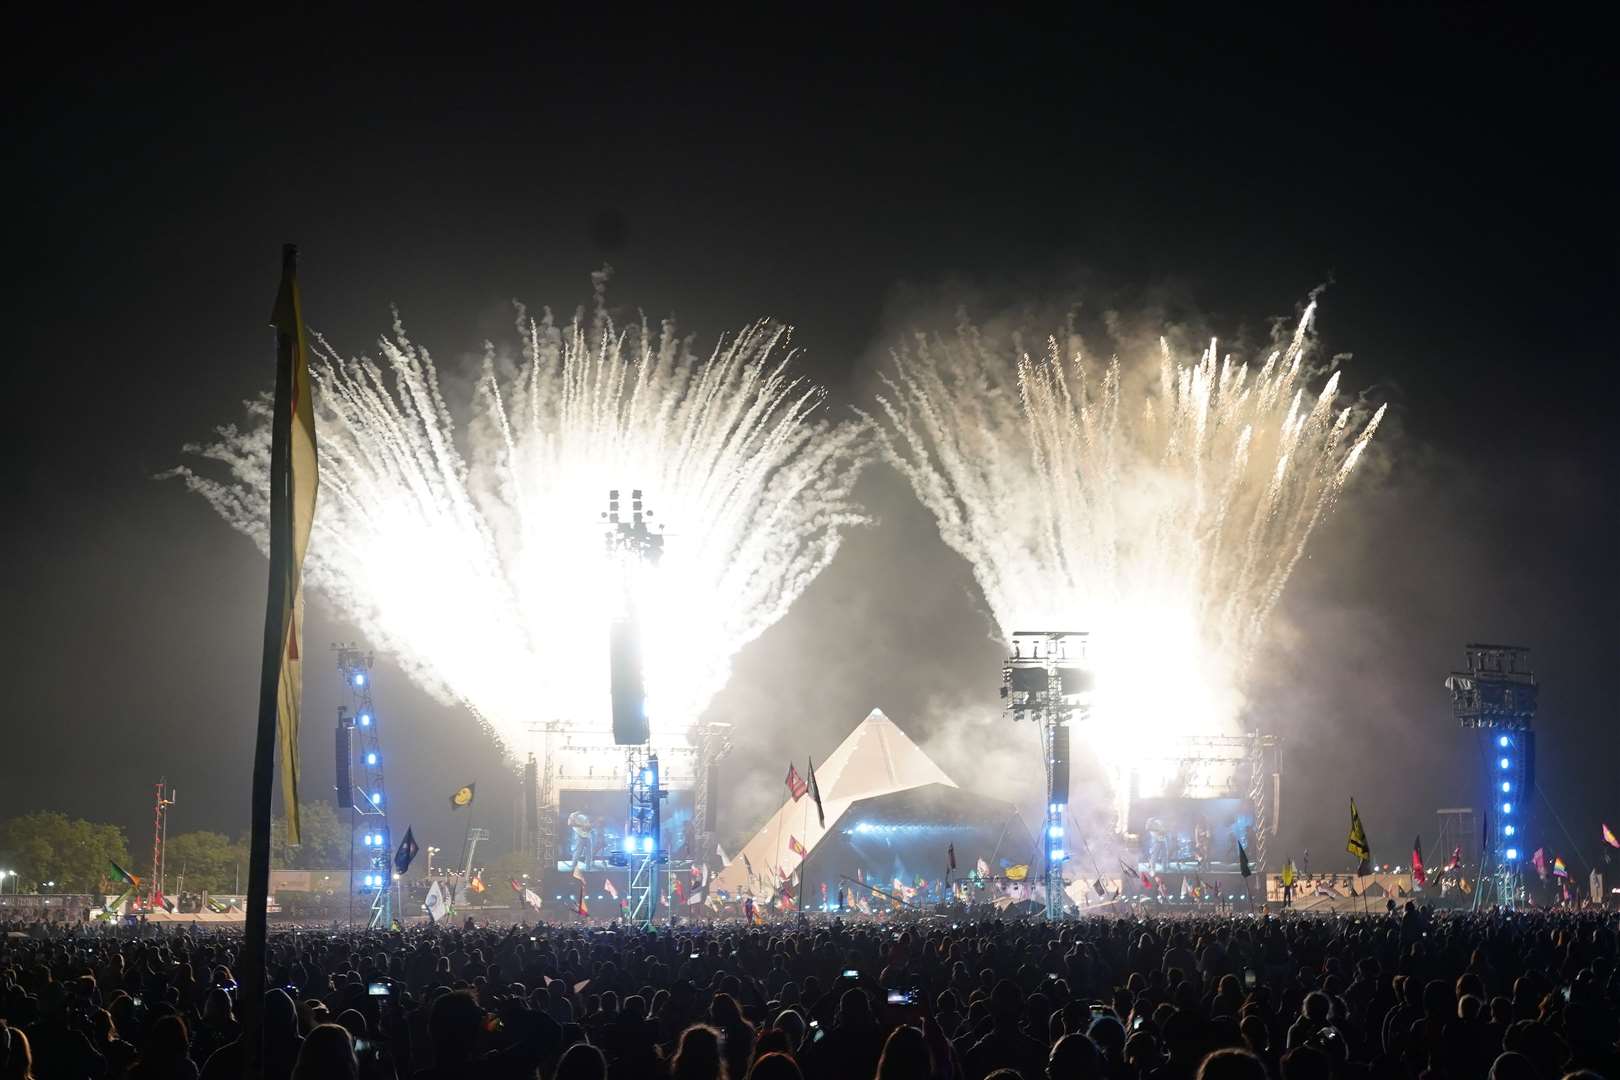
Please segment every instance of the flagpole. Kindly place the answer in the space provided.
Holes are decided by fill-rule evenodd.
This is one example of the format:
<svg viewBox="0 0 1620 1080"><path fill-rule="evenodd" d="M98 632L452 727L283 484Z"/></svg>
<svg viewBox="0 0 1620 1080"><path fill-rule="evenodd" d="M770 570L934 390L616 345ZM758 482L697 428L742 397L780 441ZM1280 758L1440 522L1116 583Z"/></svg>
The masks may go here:
<svg viewBox="0 0 1620 1080"><path fill-rule="evenodd" d="M238 967L243 989L240 999L244 1076L254 1080L261 1076L263 1051L260 1035L266 979L267 920L273 785L277 752L278 696L281 654L285 639L283 604L292 552L292 527L290 497L290 415L292 407L292 374L298 327L278 327L269 488L270 523L268 588L261 661L261 680L251 788L249 869L243 946ZM298 248L291 243L282 245L282 277L284 284L295 279Z"/></svg>

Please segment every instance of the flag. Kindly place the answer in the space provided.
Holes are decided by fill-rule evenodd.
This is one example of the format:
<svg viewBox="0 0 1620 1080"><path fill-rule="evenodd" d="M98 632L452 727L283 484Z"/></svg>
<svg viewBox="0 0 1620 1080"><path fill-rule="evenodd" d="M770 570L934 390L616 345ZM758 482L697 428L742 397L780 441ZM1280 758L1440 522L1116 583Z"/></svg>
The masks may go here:
<svg viewBox="0 0 1620 1080"><path fill-rule="evenodd" d="M542 905L542 897L531 889L525 888L522 891L523 902L528 906L532 907L538 911Z"/></svg>
<svg viewBox="0 0 1620 1080"><path fill-rule="evenodd" d="M716 853L722 864L722 868L728 867L731 860L722 847L718 842L716 848Z"/></svg>
<svg viewBox="0 0 1620 1080"><path fill-rule="evenodd" d="M1100 876L1092 883L1092 887L1098 897L1102 898L1106 896L1106 890L1103 881Z"/></svg>
<svg viewBox="0 0 1620 1080"><path fill-rule="evenodd" d="M1293 886L1296 876L1294 864L1290 857L1285 863L1281 875L1281 883L1285 888Z"/></svg>
<svg viewBox="0 0 1620 1080"><path fill-rule="evenodd" d="M312 526L318 483L316 438L308 360L309 355L296 272L297 250L290 244L283 247L282 275L270 321L277 331L277 369L272 416L269 486L269 582L265 623L265 662L261 685L260 716L268 717L270 687L274 687L287 844L301 844L298 744L302 688L303 619L302 570Z"/></svg>
<svg viewBox="0 0 1620 1080"><path fill-rule="evenodd" d="M585 883L585 877L582 868L582 861L576 860L571 876L583 887Z"/></svg>
<svg viewBox="0 0 1620 1080"><path fill-rule="evenodd" d="M1460 868L1462 860L1462 850L1461 845L1457 845L1454 849L1451 859L1447 867L1447 871L1454 871Z"/></svg>
<svg viewBox="0 0 1620 1080"><path fill-rule="evenodd" d="M1553 876L1567 878L1568 874L1567 866L1561 856L1555 856L1552 865L1552 872Z"/></svg>
<svg viewBox="0 0 1620 1080"><path fill-rule="evenodd" d="M481 879L481 874L474 873L468 884L468 889L473 892L480 894L486 891L486 886Z"/></svg>
<svg viewBox="0 0 1620 1080"><path fill-rule="evenodd" d="M581 878L578 884L577 914L582 917L588 917L588 910L586 902L586 893L583 878Z"/></svg>
<svg viewBox="0 0 1620 1080"><path fill-rule="evenodd" d="M1530 861L1535 868L1540 879L1544 882L1548 876L1547 871L1548 870L1545 858L1544 848L1538 847L1532 855Z"/></svg>
<svg viewBox="0 0 1620 1080"><path fill-rule="evenodd" d="M1620 849L1620 840L1609 826L1604 822L1601 827L1602 838L1605 844L1615 848Z"/></svg>
<svg viewBox="0 0 1620 1080"><path fill-rule="evenodd" d="M139 888L142 879L126 870L115 862L109 860L109 866L114 876L122 882L133 888Z"/></svg>
<svg viewBox="0 0 1620 1080"><path fill-rule="evenodd" d="M785 783L790 792L792 799L795 803L807 793L808 786L801 776L797 773L796 767L791 763L785 779Z"/></svg>
<svg viewBox="0 0 1620 1080"><path fill-rule="evenodd" d="M1240 877L1247 878L1252 876L1252 870L1245 850L1240 840L1238 843L1238 851L1240 863Z"/></svg>
<svg viewBox="0 0 1620 1080"><path fill-rule="evenodd" d="M419 849L414 837L412 828L408 826L407 831L394 857L394 865L397 872L402 875L406 873L412 862L418 853Z"/></svg>
<svg viewBox="0 0 1620 1080"><path fill-rule="evenodd" d="M982 858L978 858L976 865L976 870L981 878L986 878L990 876L990 869L989 864Z"/></svg>
<svg viewBox="0 0 1620 1080"><path fill-rule="evenodd" d="M1421 835L1414 838L1414 843L1411 860L1413 883L1420 888L1426 885L1426 874L1421 852Z"/></svg>
<svg viewBox="0 0 1620 1080"><path fill-rule="evenodd" d="M168 913L173 914L176 910L176 905L173 900L159 893L157 898L158 902Z"/></svg>
<svg viewBox="0 0 1620 1080"><path fill-rule="evenodd" d="M1151 892L1155 887L1154 878L1146 871L1141 871L1139 875L1141 884L1144 890Z"/></svg>
<svg viewBox="0 0 1620 1080"><path fill-rule="evenodd" d="M677 877L673 879L673 893L677 904L684 903L685 899L685 890L680 879Z"/></svg>
<svg viewBox="0 0 1620 1080"><path fill-rule="evenodd" d="M1357 858L1362 865L1358 870L1358 874L1365 874L1370 857L1370 846L1354 800L1352 798L1351 803L1349 830L1346 851Z"/></svg>
<svg viewBox="0 0 1620 1080"><path fill-rule="evenodd" d="M794 836L790 834L789 842L788 846L789 850L803 858L807 856L807 850L803 844Z"/></svg>
<svg viewBox="0 0 1620 1080"><path fill-rule="evenodd" d="M819 827L825 828L825 815L821 795L814 770L813 759L808 759L809 771L808 787L817 811Z"/></svg>
<svg viewBox="0 0 1620 1080"><path fill-rule="evenodd" d="M1019 864L1007 868L1004 875L1008 881L1024 881L1027 877L1030 867L1026 864Z"/></svg>
<svg viewBox="0 0 1620 1080"><path fill-rule="evenodd" d="M957 869L957 864L954 849L954 843L948 844L947 855L947 867L948 871L953 871Z"/></svg>
<svg viewBox="0 0 1620 1080"><path fill-rule="evenodd" d="M456 791L449 799L452 810L457 810L471 806L475 797L475 783L469 783Z"/></svg>
<svg viewBox="0 0 1620 1080"><path fill-rule="evenodd" d="M522 894L524 890L524 886L516 879L509 879L509 884L515 893Z"/></svg>
<svg viewBox="0 0 1620 1080"><path fill-rule="evenodd" d="M428 915L431 922L437 923L448 915L447 904L439 882L435 880L431 885L424 901L424 910Z"/></svg>
<svg viewBox="0 0 1620 1080"><path fill-rule="evenodd" d="M611 877L605 877L603 885L603 890L615 900L619 900L619 893Z"/></svg>

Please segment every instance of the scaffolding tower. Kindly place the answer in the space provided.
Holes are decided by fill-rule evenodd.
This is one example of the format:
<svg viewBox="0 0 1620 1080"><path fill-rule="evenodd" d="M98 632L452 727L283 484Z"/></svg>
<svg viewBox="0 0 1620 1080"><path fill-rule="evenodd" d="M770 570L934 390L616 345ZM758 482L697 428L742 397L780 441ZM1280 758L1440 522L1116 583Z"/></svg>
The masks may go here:
<svg viewBox="0 0 1620 1080"><path fill-rule="evenodd" d="M1485 812L1484 837L1474 896L1475 909L1491 905L1514 906L1524 901L1521 836L1526 836L1534 786L1535 735L1533 729L1539 690L1526 647L1472 643L1464 646L1469 668L1451 673L1444 683L1451 694L1454 715L1460 725L1479 741L1484 777Z"/></svg>
<svg viewBox="0 0 1620 1080"><path fill-rule="evenodd" d="M1005 712L1011 720L1030 719L1040 725L1046 792L1046 811L1043 831L1045 914L1048 919L1061 918L1066 909L1063 868L1069 856L1064 838L1070 783L1070 724L1084 718L1088 710L1093 676L1086 662L1087 634L1080 632L1023 631L1012 634L1013 651L1004 664L1001 692Z"/></svg>
<svg viewBox="0 0 1620 1080"><path fill-rule="evenodd" d="M371 673L374 655L353 645L336 645L337 667L350 693L352 713L359 742L359 762L351 802L361 819L363 849L362 874L357 888L351 872L350 890L371 899L368 924L373 930L392 926L395 909L391 835L388 818L388 803L380 742L380 719L374 710Z"/></svg>

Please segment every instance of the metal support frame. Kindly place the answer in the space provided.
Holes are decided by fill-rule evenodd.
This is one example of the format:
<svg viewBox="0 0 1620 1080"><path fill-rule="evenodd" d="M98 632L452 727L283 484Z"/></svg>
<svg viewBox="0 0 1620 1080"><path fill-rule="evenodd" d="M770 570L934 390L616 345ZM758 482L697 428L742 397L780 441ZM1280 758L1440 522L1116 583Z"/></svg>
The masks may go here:
<svg viewBox="0 0 1620 1080"><path fill-rule="evenodd" d="M1465 646L1468 670L1451 672L1444 685L1451 692L1454 716L1462 728L1473 730L1480 744L1486 812L1487 841L1481 853L1474 899L1475 909L1496 904L1513 907L1524 901L1522 837L1530 835L1525 828L1533 802L1531 767L1538 686L1529 662L1528 647L1471 643Z"/></svg>
<svg viewBox="0 0 1620 1080"><path fill-rule="evenodd" d="M391 835L388 819L388 803L380 742L380 720L374 708L371 673L374 655L353 645L335 645L338 669L350 693L350 707L359 737L359 773L364 782L355 786L352 803L360 816L365 835L365 856L362 863L363 877L357 890L351 873L350 889L372 897L368 925L374 929L391 927L394 914L394 883Z"/></svg>
<svg viewBox="0 0 1620 1080"><path fill-rule="evenodd" d="M645 928L651 928L657 915L661 893L669 888L669 874L660 874L659 867L668 863L669 853L662 844L661 828L662 802L669 792L663 786L657 753L636 747L627 754L629 806L625 835L626 849L624 855L628 870L628 885L626 895L627 918L630 923Z"/></svg>
<svg viewBox="0 0 1620 1080"><path fill-rule="evenodd" d="M1064 840L1068 801L1067 776L1058 778L1056 747L1059 729L1085 718L1089 707L1090 675L1086 662L1087 635L1083 632L1019 631L1012 635L1013 650L1003 669L1002 695L1006 714L1015 721L1026 718L1039 723L1046 785L1045 816L1043 831L1043 883L1045 891L1045 914L1048 919L1061 919L1067 907L1062 868L1068 857ZM1062 764L1068 771L1072 762Z"/></svg>

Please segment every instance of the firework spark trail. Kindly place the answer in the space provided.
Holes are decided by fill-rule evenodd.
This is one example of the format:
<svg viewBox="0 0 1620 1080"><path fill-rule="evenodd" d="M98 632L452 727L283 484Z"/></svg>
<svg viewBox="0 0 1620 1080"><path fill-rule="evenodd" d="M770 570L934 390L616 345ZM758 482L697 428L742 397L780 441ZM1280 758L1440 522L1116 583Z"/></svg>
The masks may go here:
<svg viewBox="0 0 1620 1080"><path fill-rule="evenodd" d="M1174 736L1237 732L1246 674L1273 609L1313 530L1333 506L1383 416L1383 406L1356 431L1352 409L1337 407L1337 373L1312 400L1305 384L1312 304L1289 342L1270 356L1257 373L1210 347L1194 361L1178 361L1161 341L1157 385L1132 409L1117 358L1096 379L1081 356L1050 339L1044 356L1020 356L1015 364L971 326L942 339L919 336L896 350L875 431L886 455L937 519L944 541L970 562L1002 635L1025 629L1089 630L1098 683L1087 740L1117 780L1146 745Z"/></svg>
<svg viewBox="0 0 1620 1080"><path fill-rule="evenodd" d="M863 423L819 420L820 390L792 376L790 331L769 321L752 324L701 358L671 325L616 327L606 314L599 275L595 312L559 327L548 312L531 320L520 307L521 359L487 347L465 435L460 441L431 356L409 340L397 319L376 360L346 361L321 340L315 364L322 484L307 579L437 698L467 705L512 754L529 744L530 725L554 720L591 731L607 727L607 632L628 575L641 626L649 707L656 741L678 739L726 682L734 655L779 618L833 557L846 530L866 522L851 493L865 459ZM224 465L228 480L175 469L231 525L266 547L267 408L251 402L247 427L222 426L214 443L186 450ZM658 567L625 567L604 553L602 514L608 489L643 489L647 505L668 528Z"/></svg>

